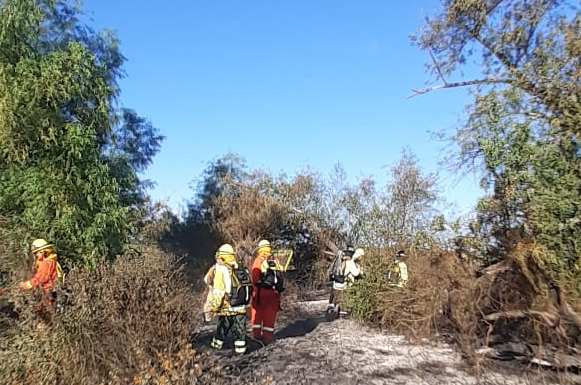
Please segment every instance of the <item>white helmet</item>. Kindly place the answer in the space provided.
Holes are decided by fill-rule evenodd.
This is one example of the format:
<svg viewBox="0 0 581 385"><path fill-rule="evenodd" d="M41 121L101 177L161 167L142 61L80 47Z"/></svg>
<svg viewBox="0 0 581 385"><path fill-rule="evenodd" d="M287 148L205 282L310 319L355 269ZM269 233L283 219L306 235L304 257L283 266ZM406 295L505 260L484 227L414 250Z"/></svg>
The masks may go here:
<svg viewBox="0 0 581 385"><path fill-rule="evenodd" d="M271 247L271 243L268 240L264 239L260 241L258 245L258 248Z"/></svg>
<svg viewBox="0 0 581 385"><path fill-rule="evenodd" d="M357 248L354 253L352 259L355 260L356 260L365 255L365 253L363 249L361 248Z"/></svg>

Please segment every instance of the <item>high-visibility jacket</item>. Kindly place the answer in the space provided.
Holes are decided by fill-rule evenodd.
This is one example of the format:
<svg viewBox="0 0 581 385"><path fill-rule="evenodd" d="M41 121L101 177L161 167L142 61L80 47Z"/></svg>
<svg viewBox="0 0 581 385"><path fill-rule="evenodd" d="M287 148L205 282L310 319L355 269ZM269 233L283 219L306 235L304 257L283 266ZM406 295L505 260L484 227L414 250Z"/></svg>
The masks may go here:
<svg viewBox="0 0 581 385"><path fill-rule="evenodd" d="M246 314L246 305L235 306L231 306L229 300L233 290L232 281L232 269L239 267L235 261L230 263L220 264L215 265L215 272L212 292L213 294L213 298L211 306L213 311L218 313L223 316L228 316L238 314Z"/></svg>
<svg viewBox="0 0 581 385"><path fill-rule="evenodd" d="M44 292L48 292L52 290L55 282L57 281L57 262L58 256L54 253L44 257L38 258L36 262L36 269L34 277L27 281L21 283L22 289L28 290L38 286L42 288Z"/></svg>
<svg viewBox="0 0 581 385"><path fill-rule="evenodd" d="M391 270L396 274L396 279L390 282L390 286L404 287L407 283L408 279L408 272L407 265L404 261L398 260L394 264Z"/></svg>

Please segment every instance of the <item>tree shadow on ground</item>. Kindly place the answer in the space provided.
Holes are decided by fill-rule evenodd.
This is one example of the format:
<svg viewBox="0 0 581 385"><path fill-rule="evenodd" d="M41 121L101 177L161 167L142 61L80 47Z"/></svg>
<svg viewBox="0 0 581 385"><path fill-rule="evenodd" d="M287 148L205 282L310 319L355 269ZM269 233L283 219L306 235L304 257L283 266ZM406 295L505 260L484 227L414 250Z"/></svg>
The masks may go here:
<svg viewBox="0 0 581 385"><path fill-rule="evenodd" d="M278 331L274 336L278 339L283 339L303 336L313 331L320 323L325 322L324 316L320 316L320 317L298 320L288 325L282 329Z"/></svg>

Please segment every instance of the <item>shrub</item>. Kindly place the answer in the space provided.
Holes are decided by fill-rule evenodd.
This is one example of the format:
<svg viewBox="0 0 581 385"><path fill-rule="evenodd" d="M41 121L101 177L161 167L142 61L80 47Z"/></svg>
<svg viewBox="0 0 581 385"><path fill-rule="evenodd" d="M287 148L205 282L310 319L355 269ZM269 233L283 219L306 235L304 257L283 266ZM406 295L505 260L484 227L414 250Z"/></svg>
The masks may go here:
<svg viewBox="0 0 581 385"><path fill-rule="evenodd" d="M440 327L442 319L446 317L449 293L462 282L468 282L473 279L467 270L463 269L456 259L455 255L443 253L432 254L428 252L411 252L406 261L408 266L409 280L405 288L393 287L389 286L386 276L389 264L393 257L384 257L394 253L378 250L368 250L363 261L364 279L358 280L352 288L345 293L345 305L352 315L393 332L404 334L410 338L417 339L429 336Z"/></svg>
<svg viewBox="0 0 581 385"><path fill-rule="evenodd" d="M58 288L57 307L46 309L38 306L38 297L17 292L14 299L20 318L11 322L3 331L11 350L9 355L0 361L1 383L48 384L55 383L78 384L120 384L124 383L147 384L189 384L207 380L199 354L190 347L190 336L199 321L200 302L187 283L182 269L175 257L165 255L155 248L147 248L143 254L121 256L112 263L101 261L94 271L74 269L68 273L66 288Z"/></svg>

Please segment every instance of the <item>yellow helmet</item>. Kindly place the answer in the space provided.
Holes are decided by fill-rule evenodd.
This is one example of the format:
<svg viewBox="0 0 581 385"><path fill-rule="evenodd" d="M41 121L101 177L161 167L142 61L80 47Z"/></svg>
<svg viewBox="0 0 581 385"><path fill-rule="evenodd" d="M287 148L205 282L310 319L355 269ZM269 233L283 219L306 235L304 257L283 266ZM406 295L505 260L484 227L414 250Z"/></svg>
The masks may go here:
<svg viewBox="0 0 581 385"><path fill-rule="evenodd" d="M219 248L217 252L217 256L222 259L225 263L230 263L235 261L235 255L234 248L229 244L224 244L219 247Z"/></svg>
<svg viewBox="0 0 581 385"><path fill-rule="evenodd" d="M47 249L52 248L53 245L48 243L45 239L39 239L41 238L34 240L32 244L31 243L30 251L33 253Z"/></svg>

